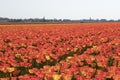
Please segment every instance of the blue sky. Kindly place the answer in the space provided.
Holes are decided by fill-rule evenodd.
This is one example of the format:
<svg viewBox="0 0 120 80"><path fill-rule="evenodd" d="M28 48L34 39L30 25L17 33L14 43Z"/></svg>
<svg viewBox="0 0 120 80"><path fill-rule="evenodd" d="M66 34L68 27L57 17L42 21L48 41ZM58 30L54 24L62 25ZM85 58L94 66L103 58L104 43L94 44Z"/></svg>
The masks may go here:
<svg viewBox="0 0 120 80"><path fill-rule="evenodd" d="M55 18L60 19L65 19L63 18L70 19L81 19L85 18L87 19L91 17L91 18L98 19L106 18L107 19L120 19L120 0L0 0L0 17L18 18L42 18L44 15L47 18L51 19Z"/></svg>

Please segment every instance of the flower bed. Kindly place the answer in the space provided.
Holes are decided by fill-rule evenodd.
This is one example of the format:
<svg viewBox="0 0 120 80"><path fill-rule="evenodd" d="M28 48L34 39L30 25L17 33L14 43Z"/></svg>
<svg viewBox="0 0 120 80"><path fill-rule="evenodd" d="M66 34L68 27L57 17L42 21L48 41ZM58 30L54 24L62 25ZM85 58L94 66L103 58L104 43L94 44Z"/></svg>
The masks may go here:
<svg viewBox="0 0 120 80"><path fill-rule="evenodd" d="M23 24L15 25L0 25L0 79L3 80L119 80L120 78L119 69L120 71L120 23L84 23L76 24L78 23L74 24L27 24L21 25Z"/></svg>

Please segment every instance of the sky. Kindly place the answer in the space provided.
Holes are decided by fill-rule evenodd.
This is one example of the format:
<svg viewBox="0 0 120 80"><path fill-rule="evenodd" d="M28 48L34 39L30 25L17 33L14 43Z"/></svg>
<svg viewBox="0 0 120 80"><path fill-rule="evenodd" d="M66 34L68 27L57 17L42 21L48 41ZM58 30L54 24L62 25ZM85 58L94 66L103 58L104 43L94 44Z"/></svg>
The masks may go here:
<svg viewBox="0 0 120 80"><path fill-rule="evenodd" d="M50 19L55 19L53 18L60 19L89 19L91 17L93 19L120 19L120 0L0 0L0 17L17 18L41 18L45 16L45 18Z"/></svg>

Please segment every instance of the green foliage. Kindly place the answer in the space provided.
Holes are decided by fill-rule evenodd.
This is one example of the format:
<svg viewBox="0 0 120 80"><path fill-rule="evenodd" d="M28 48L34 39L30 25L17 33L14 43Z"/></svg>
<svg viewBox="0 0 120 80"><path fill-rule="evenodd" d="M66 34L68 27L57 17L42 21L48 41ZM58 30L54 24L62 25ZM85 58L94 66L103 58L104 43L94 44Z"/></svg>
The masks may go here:
<svg viewBox="0 0 120 80"><path fill-rule="evenodd" d="M15 61L16 60L20 62L23 61L21 58L15 57Z"/></svg>
<svg viewBox="0 0 120 80"><path fill-rule="evenodd" d="M92 76L90 77L92 78L96 78L94 77L98 74L97 69L96 69Z"/></svg>
<svg viewBox="0 0 120 80"><path fill-rule="evenodd" d="M108 59L108 66L113 66L114 60L115 60L111 55Z"/></svg>
<svg viewBox="0 0 120 80"><path fill-rule="evenodd" d="M5 78L10 77L10 73L5 73L1 71L0 72L0 78Z"/></svg>
<svg viewBox="0 0 120 80"><path fill-rule="evenodd" d="M57 64L57 61L55 60L52 62L51 62L48 60L44 61L46 62L37 63L35 58L34 60L33 58L32 63L32 64L30 68L44 68L42 67L47 65L52 66Z"/></svg>
<svg viewBox="0 0 120 80"><path fill-rule="evenodd" d="M29 72L29 68L23 67L16 67L17 70L20 70L19 76L20 75L28 74Z"/></svg>
<svg viewBox="0 0 120 80"><path fill-rule="evenodd" d="M87 46L87 45L83 47L82 46L81 53L81 54L85 52L88 48L92 48L92 46Z"/></svg>
<svg viewBox="0 0 120 80"><path fill-rule="evenodd" d="M94 52L89 55L91 55L95 56L100 54L100 51L96 51L98 52Z"/></svg>
<svg viewBox="0 0 120 80"><path fill-rule="evenodd" d="M75 76L73 74L72 79L72 80L76 80Z"/></svg>
<svg viewBox="0 0 120 80"><path fill-rule="evenodd" d="M61 56L58 58L58 62L62 61L60 60L64 60L68 57L70 57L74 56L74 55L79 53L79 49L75 52L70 52L69 54L65 54Z"/></svg>

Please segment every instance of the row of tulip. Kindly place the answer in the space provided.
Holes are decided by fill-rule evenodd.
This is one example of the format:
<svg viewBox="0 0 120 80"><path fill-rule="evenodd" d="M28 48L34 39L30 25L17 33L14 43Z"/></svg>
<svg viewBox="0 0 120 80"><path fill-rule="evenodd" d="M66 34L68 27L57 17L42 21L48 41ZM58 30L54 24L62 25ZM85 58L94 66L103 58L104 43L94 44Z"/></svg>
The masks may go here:
<svg viewBox="0 0 120 80"><path fill-rule="evenodd" d="M120 26L119 28L120 23L82 23L80 24L41 24L13 25L0 25L0 76L1 80L98 80L119 80L120 78L119 72L120 66L120 34Z"/></svg>

